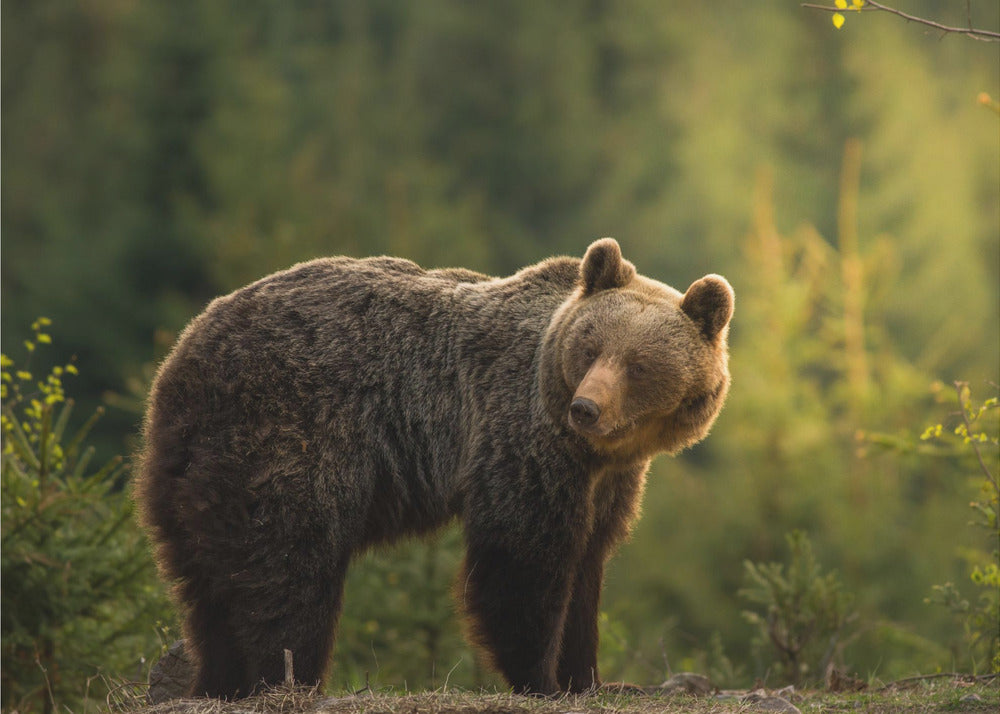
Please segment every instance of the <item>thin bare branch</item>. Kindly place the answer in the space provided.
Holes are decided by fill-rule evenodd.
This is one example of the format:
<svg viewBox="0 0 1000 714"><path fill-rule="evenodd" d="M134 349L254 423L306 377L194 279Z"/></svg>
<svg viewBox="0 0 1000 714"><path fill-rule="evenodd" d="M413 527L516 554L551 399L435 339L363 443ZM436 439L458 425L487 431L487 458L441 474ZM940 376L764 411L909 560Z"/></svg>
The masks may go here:
<svg viewBox="0 0 1000 714"><path fill-rule="evenodd" d="M924 25L945 33L960 34L976 40L992 42L1000 42L1000 32L971 27L971 10L967 10L969 21L969 27L954 27L945 25L932 20L908 14L895 8L887 6L873 0L867 0L859 12L885 12L898 16L908 21ZM801 3L800 7L830 12L841 13L857 11L851 8L846 9L810 3Z"/></svg>

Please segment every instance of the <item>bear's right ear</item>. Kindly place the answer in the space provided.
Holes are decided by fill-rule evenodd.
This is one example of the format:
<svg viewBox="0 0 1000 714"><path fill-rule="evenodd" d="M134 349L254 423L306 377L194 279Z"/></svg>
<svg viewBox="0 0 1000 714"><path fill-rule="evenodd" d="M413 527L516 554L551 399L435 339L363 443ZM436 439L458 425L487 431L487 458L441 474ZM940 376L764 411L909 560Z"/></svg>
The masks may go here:
<svg viewBox="0 0 1000 714"><path fill-rule="evenodd" d="M714 341L728 324L733 314L735 297L733 289L725 278L712 274L695 281L688 289L681 303L681 310L699 326L704 336L710 341Z"/></svg>
<svg viewBox="0 0 1000 714"><path fill-rule="evenodd" d="M580 277L584 290L584 295L588 295L604 290L624 287L635 277L635 268L631 263L623 259L619 245L613 238L603 238L590 245L583 259L580 269Z"/></svg>

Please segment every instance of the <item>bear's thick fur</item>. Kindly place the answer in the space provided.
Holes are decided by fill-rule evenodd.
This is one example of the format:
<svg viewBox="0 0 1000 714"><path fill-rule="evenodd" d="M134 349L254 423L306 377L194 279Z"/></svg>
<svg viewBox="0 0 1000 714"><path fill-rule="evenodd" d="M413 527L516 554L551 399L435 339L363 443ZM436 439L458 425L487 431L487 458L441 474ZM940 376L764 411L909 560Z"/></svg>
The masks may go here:
<svg viewBox="0 0 1000 714"><path fill-rule="evenodd" d="M406 260L330 258L297 265L216 300L188 326L158 373L149 402L135 494L163 576L174 583L190 654L198 665L192 694L234 698L283 680L283 648L293 651L295 677L308 685L321 681L332 644L347 567L353 556L373 545L427 532L458 516L464 525L468 553L455 590L473 637L516 691L547 694L597 686L598 608L605 563L637 515L647 465L657 452L676 452L706 435L728 393L727 331L734 300L729 283L714 274L698 280L683 293L637 274L612 238L592 243L583 259L551 258L500 280L462 269L425 270Z"/></svg>

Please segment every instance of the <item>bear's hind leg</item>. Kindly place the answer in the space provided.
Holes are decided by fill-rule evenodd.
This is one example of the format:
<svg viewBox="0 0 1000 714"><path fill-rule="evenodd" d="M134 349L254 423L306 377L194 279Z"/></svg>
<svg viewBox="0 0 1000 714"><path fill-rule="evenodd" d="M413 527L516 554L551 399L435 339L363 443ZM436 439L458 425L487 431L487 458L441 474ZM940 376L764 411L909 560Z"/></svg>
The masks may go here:
<svg viewBox="0 0 1000 714"><path fill-rule="evenodd" d="M229 612L223 605L207 600L198 600L191 606L188 616L186 646L195 659L197 668L190 692L191 696L230 699L247 696L251 693L253 682L248 676L246 662L235 645L235 634L229 626Z"/></svg>
<svg viewBox="0 0 1000 714"><path fill-rule="evenodd" d="M285 681L285 648L292 652L295 683L311 686L321 683L333 644L335 627L341 608L346 564L320 568L281 568L282 573L270 583L231 585L224 595L193 597L192 584L188 581L184 600L189 603L186 635L198 666L190 694L232 700L249 696L268 687L280 685Z"/></svg>
<svg viewBox="0 0 1000 714"><path fill-rule="evenodd" d="M284 649L292 653L294 682L311 687L321 684L333 645L336 625L341 610L346 567L344 562L328 569L302 569L293 580L286 580L282 587L262 595L258 601L244 600L245 616L237 625L237 637L245 649L254 691L283 683L285 679Z"/></svg>

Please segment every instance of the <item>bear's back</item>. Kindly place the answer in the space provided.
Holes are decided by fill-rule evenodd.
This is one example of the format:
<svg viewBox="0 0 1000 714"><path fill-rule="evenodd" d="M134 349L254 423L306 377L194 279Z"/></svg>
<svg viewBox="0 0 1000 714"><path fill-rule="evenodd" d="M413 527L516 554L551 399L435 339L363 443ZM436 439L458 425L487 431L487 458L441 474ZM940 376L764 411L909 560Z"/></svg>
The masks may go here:
<svg viewBox="0 0 1000 714"><path fill-rule="evenodd" d="M465 269L424 270L410 261L391 258L326 258L304 263L262 279L215 301L190 325L159 372L151 396L146 432L157 464L171 462L166 472L188 472L174 498L197 506L207 493L223 503L251 484L256 494L283 487L283 498L307 503L313 496L303 480L289 475L311 471L342 472L350 458L379 477L378 490L399 493L396 505L410 503L408 513L391 509L372 518L385 533L436 525L453 507L462 448L472 432L484 429L522 443L527 436L533 380L528 379L545 328L553 312L571 290L576 270L572 263L546 262L508 278L497 279ZM501 428L476 416L502 410L517 416ZM364 512L366 496L343 500L342 511Z"/></svg>

